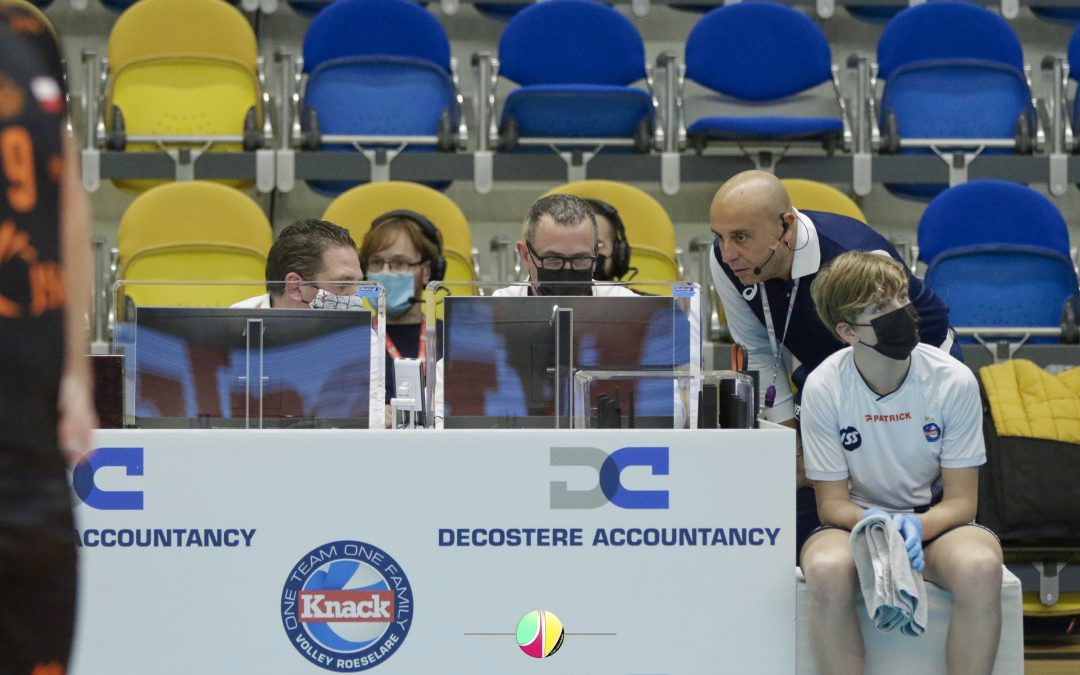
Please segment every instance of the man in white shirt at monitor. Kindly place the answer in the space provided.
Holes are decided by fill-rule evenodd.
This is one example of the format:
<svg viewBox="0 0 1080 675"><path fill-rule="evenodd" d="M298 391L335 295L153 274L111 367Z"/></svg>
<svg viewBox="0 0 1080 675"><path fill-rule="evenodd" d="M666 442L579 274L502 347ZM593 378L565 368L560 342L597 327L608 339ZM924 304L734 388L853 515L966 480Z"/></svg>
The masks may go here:
<svg viewBox="0 0 1080 675"><path fill-rule="evenodd" d="M553 194L541 198L530 207L525 220L522 240L516 244L523 269L527 271L527 284L519 284L494 291L492 297L563 296L636 297L636 293L624 286L592 280L599 255L599 235L596 217L588 203L576 196L564 194ZM436 379L432 405L437 428L443 425L444 392L443 387L443 363L441 359L436 363ZM676 398L684 405L683 395Z"/></svg>

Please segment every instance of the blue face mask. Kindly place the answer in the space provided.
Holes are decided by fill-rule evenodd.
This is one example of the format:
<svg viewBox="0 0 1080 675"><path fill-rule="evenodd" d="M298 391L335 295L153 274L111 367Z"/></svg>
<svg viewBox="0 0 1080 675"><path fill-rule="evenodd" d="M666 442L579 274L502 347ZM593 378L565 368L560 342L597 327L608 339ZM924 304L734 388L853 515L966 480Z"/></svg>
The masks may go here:
<svg viewBox="0 0 1080 675"><path fill-rule="evenodd" d="M395 317L399 316L408 310L416 300L414 299L415 283L415 272L378 272L367 275L368 280L380 283L386 290L386 312L389 317Z"/></svg>

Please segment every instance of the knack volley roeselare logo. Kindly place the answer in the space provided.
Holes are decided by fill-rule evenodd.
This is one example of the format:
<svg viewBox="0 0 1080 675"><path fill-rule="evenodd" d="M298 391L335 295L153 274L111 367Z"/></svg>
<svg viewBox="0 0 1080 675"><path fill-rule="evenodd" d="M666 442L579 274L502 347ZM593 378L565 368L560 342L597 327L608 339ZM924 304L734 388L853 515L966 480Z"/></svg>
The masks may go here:
<svg viewBox="0 0 1080 675"><path fill-rule="evenodd" d="M372 668L393 655L403 643L411 625L414 609L412 590L407 577L396 561L384 551L367 543L356 541L336 541L319 547L305 554L293 568L286 580L281 599L282 621L290 642L306 659L323 668L337 672L357 672Z"/></svg>

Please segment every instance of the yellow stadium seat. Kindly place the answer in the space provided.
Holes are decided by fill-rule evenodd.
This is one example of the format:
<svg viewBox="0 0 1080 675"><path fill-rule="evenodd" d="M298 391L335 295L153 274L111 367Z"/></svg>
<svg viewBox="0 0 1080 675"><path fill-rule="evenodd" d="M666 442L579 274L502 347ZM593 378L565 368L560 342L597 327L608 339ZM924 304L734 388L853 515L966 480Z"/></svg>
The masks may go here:
<svg viewBox="0 0 1080 675"><path fill-rule="evenodd" d="M263 112L257 62L258 54L255 33L241 12L222 0L141 0L122 13L108 38L109 77L104 110L106 130L115 131L118 121L114 112L119 111L127 135L243 135L248 110L254 110L256 128L262 130ZM119 188L140 191L161 183L153 180L114 180ZM160 152L154 143L128 143L125 150L137 152ZM212 144L210 151L241 151L241 144ZM251 187L251 181L222 181L235 187Z"/></svg>
<svg viewBox="0 0 1080 675"><path fill-rule="evenodd" d="M627 240L631 247L630 267L638 270L633 279L632 287L642 292L659 293L669 293L670 289L666 284L662 287L642 282L653 281L675 282L682 279L676 255L676 240L673 223L663 207L652 197L643 191L624 183L604 180L586 180L566 184L550 190L546 194L562 193L601 200L610 204L618 211L625 227Z"/></svg>
<svg viewBox="0 0 1080 675"><path fill-rule="evenodd" d="M265 263L272 241L272 231L268 219L254 200L237 190L210 182L195 181L167 184L151 189L136 198L124 214L118 227L119 270L118 277L124 284L119 291L137 306L224 306L265 292ZM228 286L142 283L141 282L230 282Z"/></svg>
<svg viewBox="0 0 1080 675"><path fill-rule="evenodd" d="M357 186L340 195L329 205L323 215L324 219L348 229L359 247L376 217L393 210L407 209L425 216L439 229L443 238L443 254L447 262L445 282L469 282L478 280L472 260L472 244L471 231L465 216L458 206L444 194L421 184L402 181L388 181Z"/></svg>
<svg viewBox="0 0 1080 675"><path fill-rule="evenodd" d="M814 210L839 214L867 223L867 218L860 208L848 195L829 185L815 181L803 179L783 179L782 182L787 189L791 197L793 205L798 209Z"/></svg>

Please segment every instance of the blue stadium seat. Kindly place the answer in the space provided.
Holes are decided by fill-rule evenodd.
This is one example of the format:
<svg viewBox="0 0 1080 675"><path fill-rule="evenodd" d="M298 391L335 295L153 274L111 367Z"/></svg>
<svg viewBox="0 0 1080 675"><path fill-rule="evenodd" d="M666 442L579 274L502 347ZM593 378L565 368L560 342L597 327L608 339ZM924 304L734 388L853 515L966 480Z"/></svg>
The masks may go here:
<svg viewBox="0 0 1080 675"><path fill-rule="evenodd" d="M902 11L908 7L907 3L892 5L846 5L845 10L854 18L874 23L885 24ZM928 2L934 2L940 0L925 0ZM969 2L972 0L958 0L961 1Z"/></svg>
<svg viewBox="0 0 1080 675"><path fill-rule="evenodd" d="M938 257L954 249L983 245L1001 245L1037 247L1049 250L1067 259L1071 256L1067 224L1056 206L1042 194L1020 184L997 180L979 180L956 186L944 191L928 204L918 225L919 260L931 264Z"/></svg>
<svg viewBox="0 0 1080 675"><path fill-rule="evenodd" d="M1075 81L1080 82L1080 26L1078 26L1071 36L1068 46L1067 56L1069 67L1069 77ZM1072 114L1071 117L1073 131L1077 130L1080 122L1080 108L1078 108L1077 101L1080 100L1080 96L1074 97Z"/></svg>
<svg viewBox="0 0 1080 675"><path fill-rule="evenodd" d="M420 140L408 144L407 151L453 150L459 135L460 101L453 76L448 37L438 21L426 10L410 0L338 0L314 16L304 39L304 71L308 78L299 110L305 148L343 152L354 151L353 145L321 145L322 135L418 137L438 137L438 143ZM344 181L309 181L313 189L333 196L357 184ZM389 142L365 147L397 147L401 143Z"/></svg>
<svg viewBox="0 0 1080 675"><path fill-rule="evenodd" d="M1033 14L1039 18L1061 24L1076 26L1080 21L1080 8L1070 7L1051 6L1047 7L1031 6L1030 8Z"/></svg>
<svg viewBox="0 0 1080 675"><path fill-rule="evenodd" d="M650 92L630 85L645 78L645 52L642 38L629 20L610 7L590 0L551 0L529 6L511 19L504 30L499 47L500 74L521 86L509 93L504 103L499 128L501 149L512 150L522 145L548 145L547 139L583 139L579 145L570 140L559 145L573 147L577 145L596 147L589 139L602 139L605 145L627 145L646 152L651 146L655 114L654 99Z"/></svg>
<svg viewBox="0 0 1080 675"><path fill-rule="evenodd" d="M986 149L983 154L1030 153L1037 125L1029 86L1024 73L1023 55L1018 37L1004 19L979 5L942 1L905 9L888 23L878 43L879 76L885 80L880 110L884 152L908 154L930 154L930 147L901 147L903 139L948 139L952 142L937 145L940 151L975 150L975 146L963 146L963 139L978 138L1017 143L1014 147ZM885 185L896 195L926 200L944 189L945 185Z"/></svg>
<svg viewBox="0 0 1080 675"><path fill-rule="evenodd" d="M1077 278L1071 259L1057 251L1035 246L985 244L948 250L935 258L927 270L925 282L950 307L950 323L960 329L967 327L1038 327L1051 328L1060 326L1062 309L1066 300L1077 292ZM1032 338L1031 341L1045 342L1054 341L1046 338ZM972 337L960 337L961 342L974 342Z"/></svg>
<svg viewBox="0 0 1080 675"><path fill-rule="evenodd" d="M834 82L829 44L823 32L805 15L785 5L762 3L743 3L715 8L703 17L691 31L685 49L686 77L709 90L704 96L685 97L688 140L699 150L711 141L821 141L830 151L840 144L845 134L846 126L837 86ZM826 100L812 91L824 83L833 83L832 95Z"/></svg>
<svg viewBox="0 0 1080 675"><path fill-rule="evenodd" d="M295 11L305 16L312 17L319 13L323 9L334 2L334 0L288 0L289 6Z"/></svg>
<svg viewBox="0 0 1080 675"><path fill-rule="evenodd" d="M510 20L528 6L527 4L511 3L479 3L473 3L477 11L489 18L505 22Z"/></svg>
<svg viewBox="0 0 1080 675"><path fill-rule="evenodd" d="M869 22L882 24L886 23L890 20L897 14L905 9L906 5L885 6L877 5L846 5L845 10L854 18Z"/></svg>

